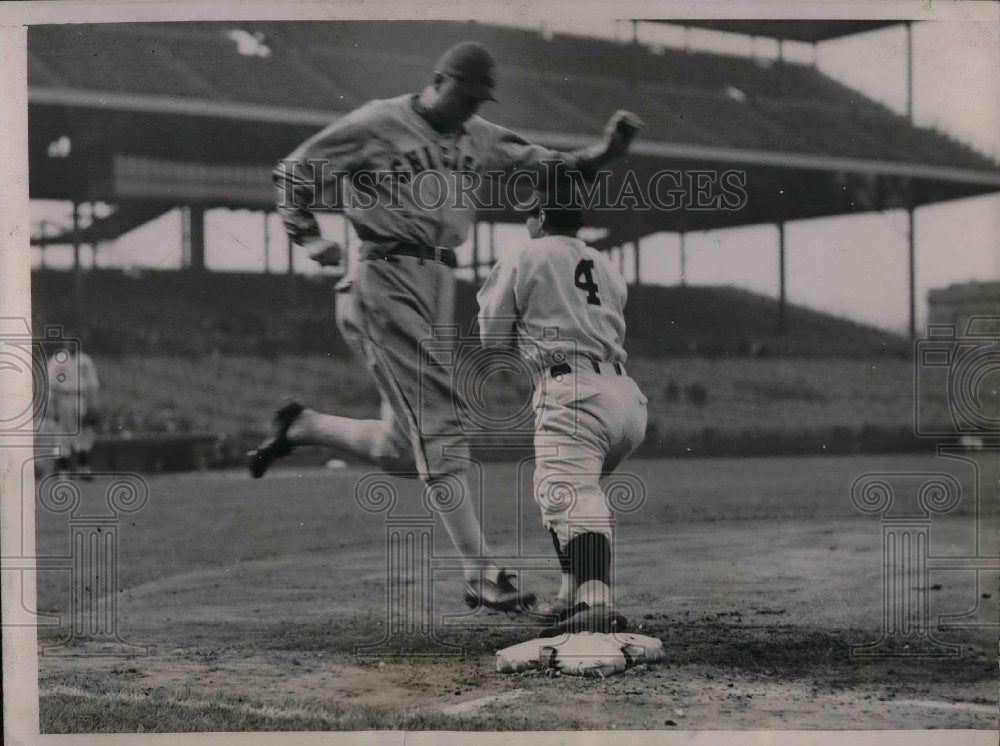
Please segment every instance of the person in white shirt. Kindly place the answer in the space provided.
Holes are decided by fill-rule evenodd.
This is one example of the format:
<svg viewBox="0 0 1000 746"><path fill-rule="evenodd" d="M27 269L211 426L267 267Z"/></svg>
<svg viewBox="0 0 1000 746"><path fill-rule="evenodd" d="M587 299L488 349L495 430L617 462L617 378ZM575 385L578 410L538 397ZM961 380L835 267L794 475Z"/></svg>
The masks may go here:
<svg viewBox="0 0 1000 746"><path fill-rule="evenodd" d="M80 350L78 344L70 344L56 351L47 362L48 401L47 412L47 430L60 436L59 454L54 468L60 472L76 469L84 473L90 473L90 454L96 438L94 427L96 421L99 389L100 385L95 364L91 357Z"/></svg>
<svg viewBox="0 0 1000 746"><path fill-rule="evenodd" d="M606 257L575 236L583 223L583 213L571 181L564 174L542 193L538 208L527 220L531 239L502 256L478 293L480 335L484 346L514 346L537 372L534 395L536 468L533 483L534 495L561 562L562 583L557 600L548 610L557 621L544 635L581 631L606 632L624 631L628 621L614 607L611 586L612 520L600 482L643 442L647 421L647 399L625 371L626 354L624 350L626 282Z"/></svg>

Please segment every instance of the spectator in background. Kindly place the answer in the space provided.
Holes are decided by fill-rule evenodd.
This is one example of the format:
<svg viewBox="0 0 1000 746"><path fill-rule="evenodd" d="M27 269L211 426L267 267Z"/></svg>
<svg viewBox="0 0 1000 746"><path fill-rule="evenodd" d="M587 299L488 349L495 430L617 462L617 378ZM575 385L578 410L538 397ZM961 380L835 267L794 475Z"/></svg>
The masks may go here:
<svg viewBox="0 0 1000 746"><path fill-rule="evenodd" d="M131 439L133 432L138 429L134 426L135 420L134 416L129 412L119 409L109 423L108 432L123 439Z"/></svg>
<svg viewBox="0 0 1000 746"><path fill-rule="evenodd" d="M91 357L76 345L68 345L55 352L47 362L48 380L48 431L59 436L59 453L56 463L56 472L75 470L90 474L90 455L96 436L94 428L97 421L99 382L95 365Z"/></svg>

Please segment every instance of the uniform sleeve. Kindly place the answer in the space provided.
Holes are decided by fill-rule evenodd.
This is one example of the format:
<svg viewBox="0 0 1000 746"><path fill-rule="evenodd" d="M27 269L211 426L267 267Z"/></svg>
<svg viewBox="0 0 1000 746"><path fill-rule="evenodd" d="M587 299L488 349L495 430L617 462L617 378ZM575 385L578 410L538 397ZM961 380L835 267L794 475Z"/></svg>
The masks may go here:
<svg viewBox="0 0 1000 746"><path fill-rule="evenodd" d="M627 303L628 291L628 285L626 280L619 270L610 260L605 253L599 253L598 259L609 277L614 278L615 284L615 293L618 310L623 313Z"/></svg>
<svg viewBox="0 0 1000 746"><path fill-rule="evenodd" d="M486 140L486 151L484 161L486 170L497 170L508 173L517 169L536 170L541 169L544 163L555 161L564 163L570 168L582 169L589 176L589 167L580 153L560 151L530 142L520 135L501 126L482 120Z"/></svg>
<svg viewBox="0 0 1000 746"><path fill-rule="evenodd" d="M515 297L515 291L517 280L518 252L512 251L500 258L476 295L480 308L478 318L481 342L484 347L505 347L514 346L516 339L514 332L517 316Z"/></svg>
<svg viewBox="0 0 1000 746"><path fill-rule="evenodd" d="M338 174L354 172L364 166L373 138L371 134L374 116L371 105L366 105L346 115L309 139L278 164L274 171L274 180L277 187L277 210L282 217L286 230L293 241L301 245L310 239L320 236L319 226L313 213L317 202L317 185L327 187L338 179Z"/></svg>

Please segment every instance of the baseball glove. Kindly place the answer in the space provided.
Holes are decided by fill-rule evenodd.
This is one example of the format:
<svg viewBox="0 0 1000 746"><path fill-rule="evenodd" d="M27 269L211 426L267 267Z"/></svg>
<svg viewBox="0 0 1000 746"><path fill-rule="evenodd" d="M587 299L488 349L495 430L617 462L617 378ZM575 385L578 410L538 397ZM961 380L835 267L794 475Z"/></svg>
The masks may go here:
<svg viewBox="0 0 1000 746"><path fill-rule="evenodd" d="M304 247L309 251L309 255L312 260L317 262L321 267L335 267L339 265L342 259L343 252L341 246L336 242L326 240L321 238L316 238L306 243Z"/></svg>

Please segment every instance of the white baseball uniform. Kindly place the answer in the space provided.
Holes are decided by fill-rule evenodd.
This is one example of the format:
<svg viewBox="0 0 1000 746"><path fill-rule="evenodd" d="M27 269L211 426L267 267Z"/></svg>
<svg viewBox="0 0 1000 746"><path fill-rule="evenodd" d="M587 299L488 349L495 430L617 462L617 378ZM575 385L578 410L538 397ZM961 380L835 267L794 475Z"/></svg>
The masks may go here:
<svg viewBox="0 0 1000 746"><path fill-rule="evenodd" d="M81 352L71 356L66 350L59 350L47 361L48 383L48 400L47 425L50 432L62 435L60 449L64 457L75 451L89 451L93 446L95 434L91 427L84 425L84 418L96 405L99 383L95 364L89 355Z"/></svg>
<svg viewBox="0 0 1000 746"><path fill-rule="evenodd" d="M627 296L627 282L606 258L579 238L555 235L529 241L500 258L478 294L480 333L484 346L514 346L537 372L534 395L536 464L533 495L541 508L544 526L554 532L563 548L574 536L591 531L611 537L610 514L599 481L642 443L647 423L647 399L624 369L624 308Z"/></svg>

